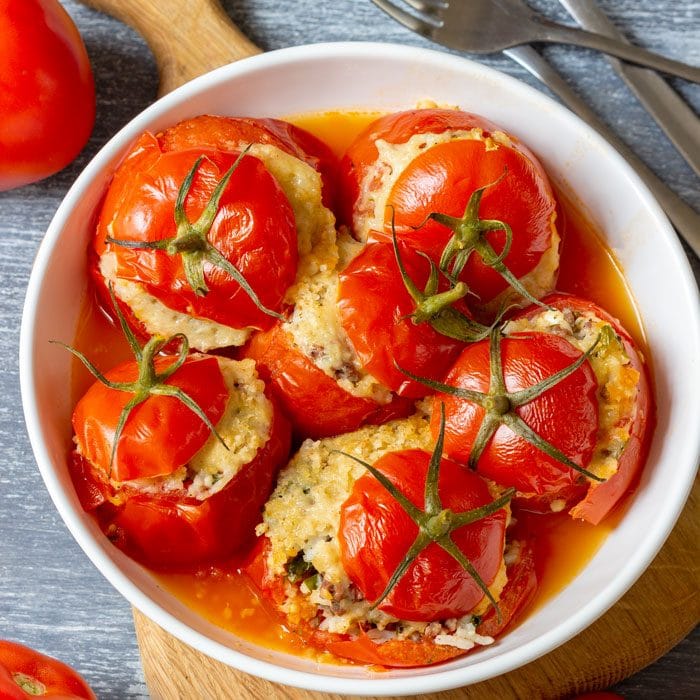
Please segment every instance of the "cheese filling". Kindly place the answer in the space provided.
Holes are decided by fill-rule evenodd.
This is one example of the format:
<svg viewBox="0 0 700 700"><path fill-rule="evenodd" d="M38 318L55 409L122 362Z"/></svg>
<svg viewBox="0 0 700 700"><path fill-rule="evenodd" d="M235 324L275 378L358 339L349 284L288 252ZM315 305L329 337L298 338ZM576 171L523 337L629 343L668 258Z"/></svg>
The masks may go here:
<svg viewBox="0 0 700 700"><path fill-rule="evenodd" d="M365 242L371 230L383 231L388 198L395 184L403 172L418 155L434 146L456 140L474 140L483 141L487 151L497 149L500 145L511 146L512 142L505 132L495 131L489 136L484 136L483 130L479 128L468 130L446 130L440 133L415 134L404 143L392 144L380 139L376 141L378 157L368 170L366 176L360 184L360 193L355 208L354 221L356 237Z"/></svg>
<svg viewBox="0 0 700 700"><path fill-rule="evenodd" d="M390 639L431 640L435 643L469 649L475 645L492 643L493 639L476 633L477 617L489 608L486 598L467 616L434 622L418 622L398 619L379 610L370 610L371 605L349 579L343 568L338 540L341 506L351 494L355 481L367 472L363 466L338 452L345 452L372 464L388 452L409 449L431 450L432 445L428 415L417 414L407 419L393 421L381 426L367 426L353 433L316 441L307 440L280 475L277 486L265 507L262 524L257 527L257 534L267 536L270 544L268 568L272 574L285 579L286 598L281 608L292 624L306 623L323 631L341 634L357 635L361 630L378 644ZM505 559L490 589L497 601L507 581Z"/></svg>
<svg viewBox="0 0 700 700"><path fill-rule="evenodd" d="M337 382L340 387L352 395L362 398L370 398L381 404L389 403L392 398L391 392L363 369L350 340L342 325L337 304L339 284L338 270L322 270L298 283L293 293L294 308L289 319L281 325L283 329L291 338L293 347L307 357L315 366ZM338 240L339 258L339 267L343 267L357 252L362 245L342 234Z"/></svg>
<svg viewBox="0 0 700 700"><path fill-rule="evenodd" d="M599 384L597 394L599 414L599 424L595 448L591 462L586 468L600 478L607 479L616 473L619 461L630 435L631 428L636 416L637 406L636 402L640 373L633 367L621 341L613 331L608 342L601 341L588 360ZM602 331L610 325L590 312L577 313L572 310L546 309L530 318L523 318L510 321L505 328L506 333L537 331L552 333L561 336L582 352L586 352L594 343Z"/></svg>

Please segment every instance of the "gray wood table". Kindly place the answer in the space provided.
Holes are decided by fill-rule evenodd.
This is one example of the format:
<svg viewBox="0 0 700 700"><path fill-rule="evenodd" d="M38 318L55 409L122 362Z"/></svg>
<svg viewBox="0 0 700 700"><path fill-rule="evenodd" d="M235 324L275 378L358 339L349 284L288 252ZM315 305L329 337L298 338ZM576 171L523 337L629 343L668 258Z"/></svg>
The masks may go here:
<svg viewBox="0 0 700 700"><path fill-rule="evenodd" d="M156 98L157 78L154 62L143 40L130 29L71 0L63 0L85 39L96 77L98 106L95 130L86 149L71 166L46 181L0 195L0 513L0 636L21 641L74 665L86 676L100 698L125 699L147 698L129 606L92 565L73 540L54 509L34 462L21 413L17 354L20 320L25 290L36 249L55 210L79 172L109 137ZM265 50L321 41L368 40L432 46L390 20L367 0L227 0L222 4L246 34ZM697 178L599 54L567 47L549 47L543 53L652 168L695 209L700 210L700 190ZM700 2L693 0L601 0L600 4L623 32L635 41L656 51L700 66ZM700 677L694 672L700 650L700 635L697 631L659 661L615 688L627 698L700 698ZM503 55L479 58L486 64L539 87L536 81ZM566 14L555 0L539 0L530 3L556 20L567 21ZM674 85L699 112L700 87L675 81ZM697 258L693 258L696 274L700 269Z"/></svg>

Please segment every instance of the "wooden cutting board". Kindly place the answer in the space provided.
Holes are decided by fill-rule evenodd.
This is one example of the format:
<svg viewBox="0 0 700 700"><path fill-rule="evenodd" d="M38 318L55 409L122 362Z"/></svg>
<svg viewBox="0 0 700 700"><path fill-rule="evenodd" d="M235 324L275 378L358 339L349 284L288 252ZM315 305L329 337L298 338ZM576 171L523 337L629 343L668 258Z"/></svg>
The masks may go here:
<svg viewBox="0 0 700 700"><path fill-rule="evenodd" d="M533 697L557 698L580 692L605 688L627 677L657 659L687 635L700 619L700 564L698 556L698 523L700 519L700 488L697 484L677 525L659 555L633 588L601 619L562 647L518 670L465 689L421 696L425 700L452 700L468 696L475 700ZM160 72L160 95L211 69L261 51L235 27L216 0L80 0L123 21L141 33L153 52ZM236 671L186 646L134 609L135 627L148 686L154 700L209 698L316 700L339 700L343 696L314 693L281 686Z"/></svg>

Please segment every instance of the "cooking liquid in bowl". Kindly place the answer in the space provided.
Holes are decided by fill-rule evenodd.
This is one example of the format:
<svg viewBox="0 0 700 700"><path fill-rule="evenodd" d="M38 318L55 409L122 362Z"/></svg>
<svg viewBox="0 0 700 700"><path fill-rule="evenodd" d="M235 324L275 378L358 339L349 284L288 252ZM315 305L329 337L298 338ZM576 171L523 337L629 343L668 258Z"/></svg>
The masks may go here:
<svg viewBox="0 0 700 700"><path fill-rule="evenodd" d="M202 566L190 572L173 574L153 573L161 585L190 608L211 622L245 639L268 648L334 663L351 663L306 647L298 636L286 630L276 615L257 596L247 579L238 572L240 558L214 566ZM560 206L556 225L562 238L560 269L557 290L576 294L599 304L621 321L641 349L645 352L645 342L639 316L619 265L571 197L558 188L557 196ZM629 496L603 523L597 526L574 520L565 512L546 515L519 514L517 527L526 529L534 543L539 586L535 599L524 614L529 614L566 586L592 557L624 513ZM124 337L99 310L96 301L90 298L83 310L74 345L81 350L87 350L96 367L107 368L131 357ZM333 112L290 117L290 121L308 130L326 142L340 156L357 134L380 115L376 113ZM78 400L94 380L77 360L73 367L73 403Z"/></svg>

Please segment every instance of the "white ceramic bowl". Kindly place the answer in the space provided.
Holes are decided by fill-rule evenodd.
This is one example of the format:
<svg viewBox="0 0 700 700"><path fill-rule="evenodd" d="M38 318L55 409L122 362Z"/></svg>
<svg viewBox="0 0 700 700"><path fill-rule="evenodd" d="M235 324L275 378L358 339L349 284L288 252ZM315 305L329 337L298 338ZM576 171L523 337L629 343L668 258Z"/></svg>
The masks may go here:
<svg viewBox="0 0 700 700"><path fill-rule="evenodd" d="M166 630L197 649L236 668L275 681L321 691L368 695L409 694L447 689L487 679L531 661L577 634L617 601L646 568L667 537L684 504L696 470L700 448L700 323L697 287L678 240L652 196L618 154L583 122L542 94L502 74L466 60L426 50L382 44L327 44L286 49L258 56L218 69L167 95L134 119L103 148L74 184L51 223L36 260L28 290L22 328L20 366L25 416L36 459L54 502L70 531L96 566L130 602ZM72 339L86 288L86 247L94 229L95 212L115 166L132 141L146 128L154 131L200 113L271 116L335 109L404 110L425 96L480 113L522 139L540 157L552 178L575 191L619 257L643 318L653 358L659 419L647 467L631 508L588 565L569 586L494 645L438 667L373 674L361 668L325 666L250 644L208 623L160 588L150 574L111 545L80 506L64 463L70 441L70 355L48 343L48 339Z"/></svg>

